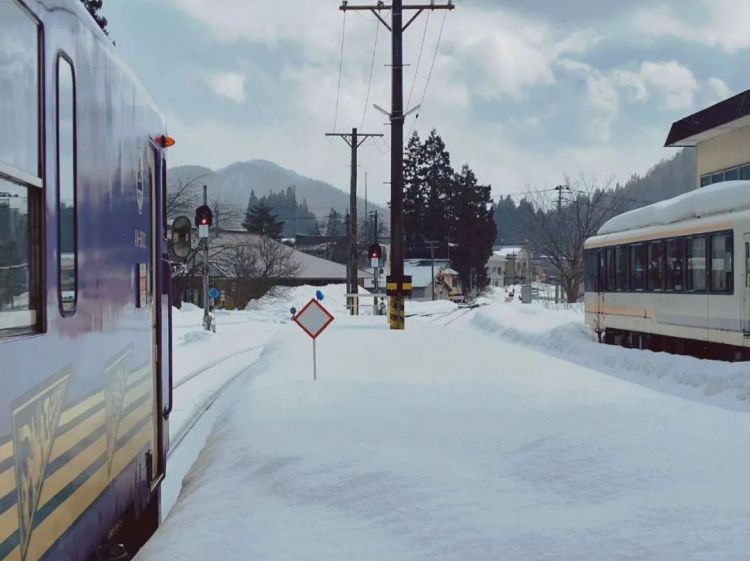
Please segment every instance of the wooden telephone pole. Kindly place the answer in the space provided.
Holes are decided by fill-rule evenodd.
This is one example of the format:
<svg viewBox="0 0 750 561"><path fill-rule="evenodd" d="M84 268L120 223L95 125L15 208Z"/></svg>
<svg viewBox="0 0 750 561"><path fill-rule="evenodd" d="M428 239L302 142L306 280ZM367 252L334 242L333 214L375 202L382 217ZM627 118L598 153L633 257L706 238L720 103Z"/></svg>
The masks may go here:
<svg viewBox="0 0 750 561"><path fill-rule="evenodd" d="M348 0L344 0L339 9L343 11L371 11L391 33L392 39L392 103L390 115L391 135L391 230L390 273L386 286L389 299L389 321L391 329L405 329L404 299L411 291L411 278L404 275L403 193L404 188L403 165L403 130L405 117L403 103L403 33L424 10L453 10L455 7L450 0L445 4L436 4L434 0L428 3L404 5L402 0L393 0L389 5L381 1L373 5L350 6ZM391 10L391 21L390 25L381 15L382 10ZM404 11L415 12L407 22L403 23Z"/></svg>
<svg viewBox="0 0 750 561"><path fill-rule="evenodd" d="M326 136L336 136L341 138L351 147L351 169L350 192L350 208L349 213L351 218L350 225L348 229L350 247L348 281L348 293L353 294L358 292L358 257L357 246L358 242L357 237L357 163L358 149L364 141L371 137L382 137L382 134L370 133L358 133L356 126L351 133L326 133ZM358 315L358 299L353 297L350 309L350 315Z"/></svg>

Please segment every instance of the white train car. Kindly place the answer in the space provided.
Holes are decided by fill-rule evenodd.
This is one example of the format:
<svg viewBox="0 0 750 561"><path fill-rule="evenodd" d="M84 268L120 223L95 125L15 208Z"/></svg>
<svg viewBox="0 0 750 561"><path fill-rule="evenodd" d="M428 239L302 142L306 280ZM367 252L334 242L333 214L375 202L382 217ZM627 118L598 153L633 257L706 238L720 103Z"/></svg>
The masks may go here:
<svg viewBox="0 0 750 561"><path fill-rule="evenodd" d="M750 360L750 181L729 181L708 186L662 202L622 214L605 223L596 235L585 242L585 302L586 322L598 335L602 342L630 347L727 360Z"/></svg>

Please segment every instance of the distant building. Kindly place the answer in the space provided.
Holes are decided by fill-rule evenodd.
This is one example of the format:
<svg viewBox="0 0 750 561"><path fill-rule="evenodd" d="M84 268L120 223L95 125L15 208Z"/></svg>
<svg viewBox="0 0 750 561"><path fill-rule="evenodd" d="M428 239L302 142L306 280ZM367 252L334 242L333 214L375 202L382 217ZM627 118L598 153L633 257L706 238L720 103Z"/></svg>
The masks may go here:
<svg viewBox="0 0 750 561"><path fill-rule="evenodd" d="M259 241L262 237L243 231L222 231L215 237L210 239L209 252L211 286L219 289L222 293L217 303L219 308L234 309L244 304L248 297L253 298L261 297L267 289L255 278L238 274L237 269L227 262L226 248L245 244L249 246ZM268 240L290 253L290 260L297 266L294 275L276 279L276 285L283 286L342 284L347 283L347 266L295 250L279 242ZM202 279L199 268L185 281L184 300L203 306ZM368 271L358 271L359 285L363 285L366 279L372 282L372 273Z"/></svg>
<svg viewBox="0 0 750 561"><path fill-rule="evenodd" d="M458 300L463 298L463 293L459 273L450 267L450 261L443 259L434 259L434 272L435 278L434 282L435 290L433 299L433 269L430 259L406 259L404 263L404 274L412 277L412 291L410 299L418 301L441 300ZM385 292L385 285L388 272L384 268L378 279L380 292ZM373 276L365 280L364 287L370 291L374 288Z"/></svg>
<svg viewBox="0 0 750 561"><path fill-rule="evenodd" d="M671 147L697 147L697 188L719 182L735 180L750 180L750 89L673 123L664 146Z"/></svg>
<svg viewBox="0 0 750 561"><path fill-rule="evenodd" d="M509 246L495 249L489 259L486 266L490 286L495 287L501 287L528 282L529 278L529 254L527 248L520 246Z"/></svg>

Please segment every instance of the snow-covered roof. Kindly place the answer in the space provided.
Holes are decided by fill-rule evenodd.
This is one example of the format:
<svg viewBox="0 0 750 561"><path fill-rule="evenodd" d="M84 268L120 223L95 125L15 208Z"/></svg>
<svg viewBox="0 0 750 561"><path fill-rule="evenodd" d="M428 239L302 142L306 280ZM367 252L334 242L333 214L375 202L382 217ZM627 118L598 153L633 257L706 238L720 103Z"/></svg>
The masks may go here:
<svg viewBox="0 0 750 561"><path fill-rule="evenodd" d="M607 221L598 231L599 235L614 233L652 226L666 225L691 219L750 208L750 181L726 181L707 186L664 201L659 202L621 214Z"/></svg>
<svg viewBox="0 0 750 561"><path fill-rule="evenodd" d="M525 248L518 246L520 247L505 247L498 250L493 251L494 255L501 257L506 258L513 255L517 255L521 253Z"/></svg>

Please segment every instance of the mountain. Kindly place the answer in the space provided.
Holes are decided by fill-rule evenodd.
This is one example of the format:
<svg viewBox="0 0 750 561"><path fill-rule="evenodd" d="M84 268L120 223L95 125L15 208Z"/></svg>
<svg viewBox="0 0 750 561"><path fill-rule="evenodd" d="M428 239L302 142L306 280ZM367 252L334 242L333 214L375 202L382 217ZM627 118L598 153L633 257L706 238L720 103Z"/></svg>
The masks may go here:
<svg viewBox="0 0 750 561"><path fill-rule="evenodd" d="M274 193L285 192L289 186L296 186L296 198L300 204L306 199L308 209L320 220L325 220L333 207L343 214L349 207L349 194L328 183L306 177L267 160L251 160L235 163L215 171L201 166L189 165L174 167L169 170L169 186L173 187L179 183L197 179L195 188L199 190L201 185L208 185L209 200L217 199L224 205L233 207L231 226L239 227L244 216L252 191L259 198ZM383 214L381 221L389 216L388 210L369 202L367 210L380 210ZM358 213L361 220L364 216L365 200L358 197ZM358 187L363 191L364 185Z"/></svg>

